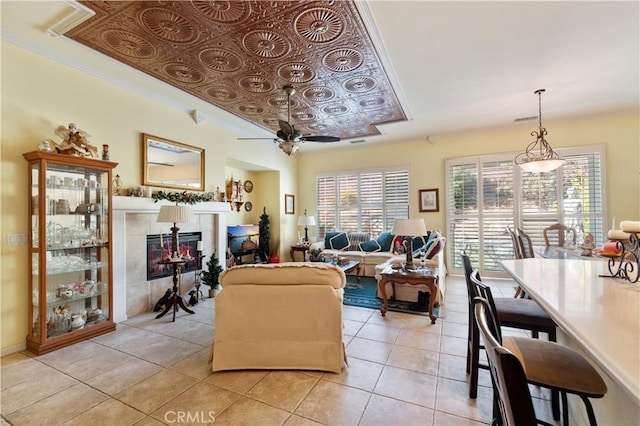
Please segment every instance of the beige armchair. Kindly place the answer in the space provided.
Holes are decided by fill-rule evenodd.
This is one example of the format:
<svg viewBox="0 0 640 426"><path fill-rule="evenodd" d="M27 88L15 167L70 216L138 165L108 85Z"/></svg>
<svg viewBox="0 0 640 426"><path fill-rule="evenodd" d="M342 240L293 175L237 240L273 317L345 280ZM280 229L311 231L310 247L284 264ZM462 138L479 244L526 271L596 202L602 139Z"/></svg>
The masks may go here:
<svg viewBox="0 0 640 426"><path fill-rule="evenodd" d="M340 372L346 359L342 336L343 323L342 314L343 289L346 282L345 275L338 267L322 263L243 264L226 270L219 276L222 289L215 301L215 335L212 347L212 371L247 369L292 369Z"/></svg>

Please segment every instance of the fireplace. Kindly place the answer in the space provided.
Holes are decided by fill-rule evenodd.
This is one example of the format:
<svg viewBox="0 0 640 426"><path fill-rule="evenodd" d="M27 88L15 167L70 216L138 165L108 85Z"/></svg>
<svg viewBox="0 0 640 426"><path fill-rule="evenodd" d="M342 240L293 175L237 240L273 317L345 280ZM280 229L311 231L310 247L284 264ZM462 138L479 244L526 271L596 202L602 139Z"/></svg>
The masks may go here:
<svg viewBox="0 0 640 426"><path fill-rule="evenodd" d="M147 263L147 281L149 281L172 275L172 270L166 265L158 263L162 260L168 260L171 256L171 234L156 234L152 235L147 235L146 241ZM184 257L192 257L192 260L187 261L183 267L181 272L189 272L197 269L196 255L197 243L202 240L202 232L182 232L178 233L179 249L180 254Z"/></svg>
<svg viewBox="0 0 640 426"><path fill-rule="evenodd" d="M165 200L158 201L150 198L139 197L113 196L112 201L112 238L110 242L113 246L113 317L115 322L125 321L128 317L150 311L158 300L171 285L171 276L147 281L147 263L145 259L147 255L147 235L163 233L163 241L169 237L166 223L157 223L157 217L160 206L173 204ZM203 254L208 256L212 253L225 253L227 241L226 230L226 213L230 211L230 203L218 202L204 202L193 205L194 217L190 223L180 224L181 232L201 232L203 245ZM194 272L183 274L182 290L186 291L193 279ZM195 249L189 249L191 256L195 255Z"/></svg>

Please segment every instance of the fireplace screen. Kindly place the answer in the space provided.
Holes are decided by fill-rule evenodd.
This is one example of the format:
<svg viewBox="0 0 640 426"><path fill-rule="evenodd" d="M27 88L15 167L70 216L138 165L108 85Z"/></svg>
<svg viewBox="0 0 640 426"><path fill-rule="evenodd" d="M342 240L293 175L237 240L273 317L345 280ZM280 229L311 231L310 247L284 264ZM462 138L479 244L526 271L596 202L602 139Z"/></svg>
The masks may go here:
<svg viewBox="0 0 640 426"><path fill-rule="evenodd" d="M158 263L171 257L171 233L163 234L147 235L147 281L169 276L173 275L170 266ZM197 242L201 240L201 232L190 232L186 233L178 233L179 239L179 248L180 254L184 257L192 257L183 267L182 272L187 272L196 270L197 266L196 257Z"/></svg>

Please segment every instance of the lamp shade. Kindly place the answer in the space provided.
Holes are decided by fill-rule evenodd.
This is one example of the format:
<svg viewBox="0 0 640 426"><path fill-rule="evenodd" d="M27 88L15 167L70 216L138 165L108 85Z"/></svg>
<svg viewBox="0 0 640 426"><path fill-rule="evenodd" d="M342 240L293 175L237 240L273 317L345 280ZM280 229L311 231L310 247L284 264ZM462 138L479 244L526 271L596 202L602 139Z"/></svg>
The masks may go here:
<svg viewBox="0 0 640 426"><path fill-rule="evenodd" d="M303 216L299 216L297 225L300 226L316 226L316 221L314 216L313 216L301 215Z"/></svg>
<svg viewBox="0 0 640 426"><path fill-rule="evenodd" d="M405 236L409 236L413 237L425 235L427 233L426 226L423 219L396 219L392 231L392 235Z"/></svg>
<svg viewBox="0 0 640 426"><path fill-rule="evenodd" d="M157 222L178 223L186 223L190 222L193 214L191 207L187 206L171 205L165 205L160 208L157 220Z"/></svg>
<svg viewBox="0 0 640 426"><path fill-rule="evenodd" d="M535 160L530 160L519 164L521 169L527 172L538 173L542 173L551 171L557 169L565 163L565 159L537 159Z"/></svg>

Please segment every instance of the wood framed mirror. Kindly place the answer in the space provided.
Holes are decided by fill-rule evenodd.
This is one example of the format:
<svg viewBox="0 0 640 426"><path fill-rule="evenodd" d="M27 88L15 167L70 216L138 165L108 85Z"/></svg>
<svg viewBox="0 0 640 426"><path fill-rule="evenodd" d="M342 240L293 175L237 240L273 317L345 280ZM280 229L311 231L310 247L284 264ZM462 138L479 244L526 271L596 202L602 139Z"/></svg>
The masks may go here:
<svg viewBox="0 0 640 426"><path fill-rule="evenodd" d="M142 159L143 185L157 187L198 191L204 191L204 175L205 153L204 149L191 146L182 143L151 135L142 133L142 148L143 152Z"/></svg>

